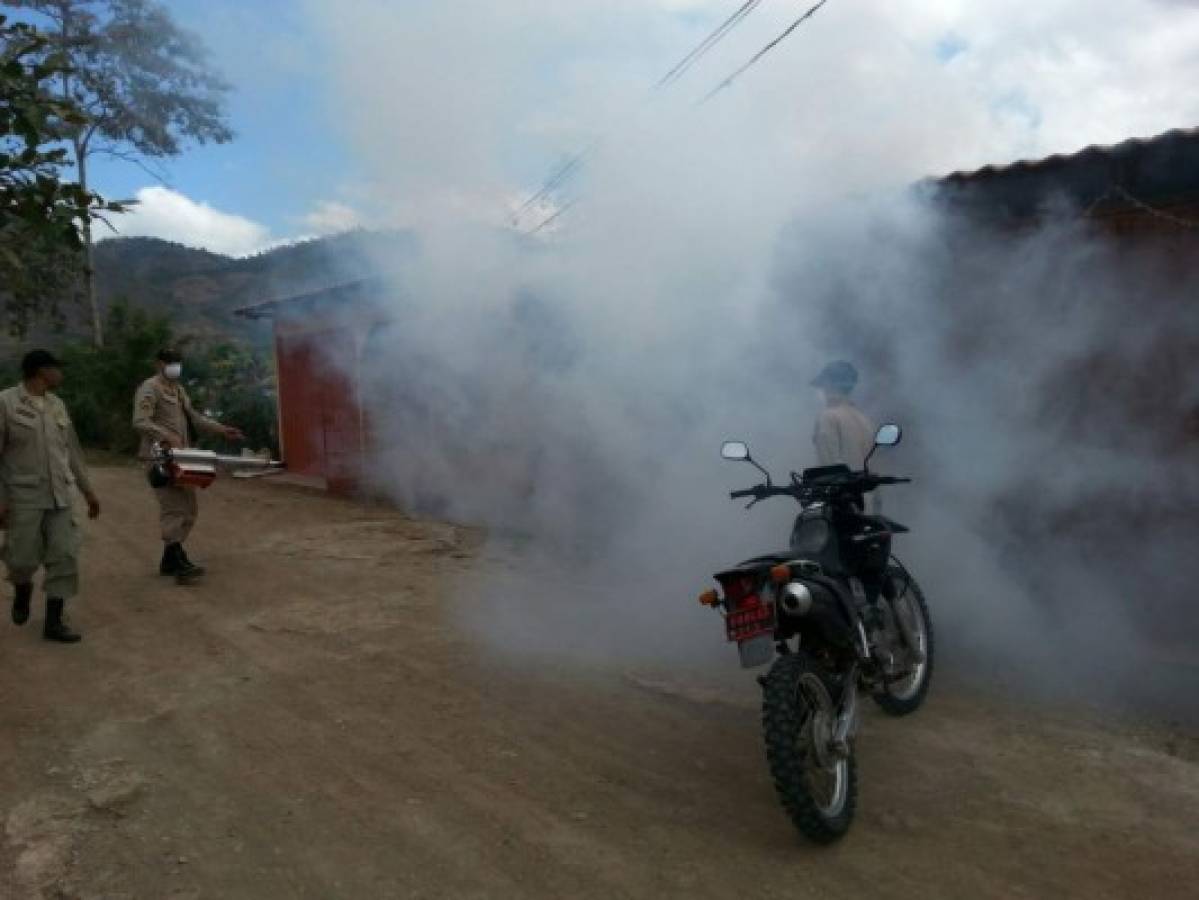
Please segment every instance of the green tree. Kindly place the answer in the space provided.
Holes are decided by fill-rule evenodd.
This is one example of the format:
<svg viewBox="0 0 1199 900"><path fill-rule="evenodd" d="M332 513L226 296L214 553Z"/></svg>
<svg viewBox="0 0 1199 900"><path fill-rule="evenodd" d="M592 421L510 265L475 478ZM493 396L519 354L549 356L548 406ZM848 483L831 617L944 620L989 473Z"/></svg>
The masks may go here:
<svg viewBox="0 0 1199 900"><path fill-rule="evenodd" d="M188 141L224 143L233 138L223 107L228 85L211 71L205 47L197 36L179 26L162 3L151 0L0 0L5 5L34 12L54 36L46 54L68 59L70 66L58 80L58 96L75 104L87 115L87 122L69 123L64 133L77 171L79 184L85 191L89 184L88 162L99 154L138 163L178 155ZM84 220L84 288L96 347L104 344L103 321L96 294L90 220Z"/></svg>
<svg viewBox="0 0 1199 900"><path fill-rule="evenodd" d="M53 143L63 127L83 128L88 120L75 105L50 95L49 83L66 72L66 58L54 53L46 37L26 23L13 23L0 15L0 294L8 329L21 335L45 296L57 297L77 262L81 245L80 225L89 226L93 217L121 210L78 184L65 183L59 178L62 167L68 163L67 151Z"/></svg>
<svg viewBox="0 0 1199 900"><path fill-rule="evenodd" d="M167 319L130 306L125 301L117 301L109 308L106 319L108 345L102 349L86 343L70 345L62 351L67 373L61 393L69 408L81 441L84 445L117 452L131 453L136 450L139 440L132 427L132 401L137 387L152 371L152 361L159 350L173 342L172 327Z"/></svg>
<svg viewBox="0 0 1199 900"><path fill-rule="evenodd" d="M213 344L187 347L185 364L185 383L195 405L223 422L237 426L245 433L247 446L255 450L268 449L276 453L278 449L276 390L276 379L272 359L269 354L230 342L220 342Z"/></svg>

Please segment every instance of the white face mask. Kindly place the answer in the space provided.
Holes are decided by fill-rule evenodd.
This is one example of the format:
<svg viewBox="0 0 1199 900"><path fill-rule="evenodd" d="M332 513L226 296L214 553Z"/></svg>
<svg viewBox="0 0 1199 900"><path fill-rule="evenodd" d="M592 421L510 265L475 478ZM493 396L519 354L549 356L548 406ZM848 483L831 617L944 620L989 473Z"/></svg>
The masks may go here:
<svg viewBox="0 0 1199 900"><path fill-rule="evenodd" d="M181 377L182 371L182 363L170 363L164 366L163 373L166 378L170 380L177 380Z"/></svg>

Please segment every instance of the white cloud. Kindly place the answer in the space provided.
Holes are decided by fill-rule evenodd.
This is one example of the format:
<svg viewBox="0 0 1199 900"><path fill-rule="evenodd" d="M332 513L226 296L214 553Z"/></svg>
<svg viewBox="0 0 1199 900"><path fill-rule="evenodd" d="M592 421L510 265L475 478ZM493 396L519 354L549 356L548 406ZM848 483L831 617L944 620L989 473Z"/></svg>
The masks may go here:
<svg viewBox="0 0 1199 900"><path fill-rule="evenodd" d="M275 236L268 226L247 217L220 210L166 187L150 186L138 190L135 196L137 202L128 213L111 218L118 234L100 237L153 237L234 257L248 256L282 245L343 232L364 226L364 219L352 206L336 201L324 201L310 212L298 218L300 232L286 237Z"/></svg>
<svg viewBox="0 0 1199 900"><path fill-rule="evenodd" d="M205 203L196 201L179 192L160 186L150 186L136 192L137 203L129 213L114 218L112 223L121 237L143 236L154 237L231 256L245 256L261 251L276 243L268 227L249 218L219 210Z"/></svg>
<svg viewBox="0 0 1199 900"><path fill-rule="evenodd" d="M346 204L336 201L326 201L321 203L312 211L303 217L301 221L306 231L311 232L319 236L340 233L362 227L364 223L358 211Z"/></svg>

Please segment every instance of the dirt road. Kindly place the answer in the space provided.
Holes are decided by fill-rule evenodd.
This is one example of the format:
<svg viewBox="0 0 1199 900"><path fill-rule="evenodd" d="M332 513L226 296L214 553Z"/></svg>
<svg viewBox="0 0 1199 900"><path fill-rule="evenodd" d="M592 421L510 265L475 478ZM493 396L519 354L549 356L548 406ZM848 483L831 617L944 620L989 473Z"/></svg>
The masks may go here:
<svg viewBox="0 0 1199 900"><path fill-rule="evenodd" d="M88 532L85 597L74 616L87 638L78 648L43 645L34 628L0 627L0 896L7 898L615 898L619 897L940 898L1191 898L1199 881L1199 766L1193 736L1097 725L941 689L917 722L868 716L860 742L862 811L853 835L837 848L817 850L800 842L778 808L763 763L752 690L728 692L662 671L603 671L525 664L481 652L445 611L453 575L477 564L478 534L275 486L224 480L208 494L194 550L212 569L204 585L182 589L154 574L153 508L137 469L111 468L96 472L107 512Z"/></svg>

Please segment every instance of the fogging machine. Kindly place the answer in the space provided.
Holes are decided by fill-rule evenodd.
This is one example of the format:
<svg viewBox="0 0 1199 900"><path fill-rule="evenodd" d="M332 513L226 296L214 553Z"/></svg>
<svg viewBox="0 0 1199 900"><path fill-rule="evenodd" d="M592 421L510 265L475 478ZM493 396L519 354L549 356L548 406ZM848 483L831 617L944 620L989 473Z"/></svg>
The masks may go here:
<svg viewBox="0 0 1199 900"><path fill-rule="evenodd" d="M228 456L205 450L195 449L175 449L164 443L155 445L154 457L148 472L148 478L152 487L187 486L206 488L211 485L220 470L231 471L235 474L267 474L284 470L285 466L283 462L252 456Z"/></svg>

